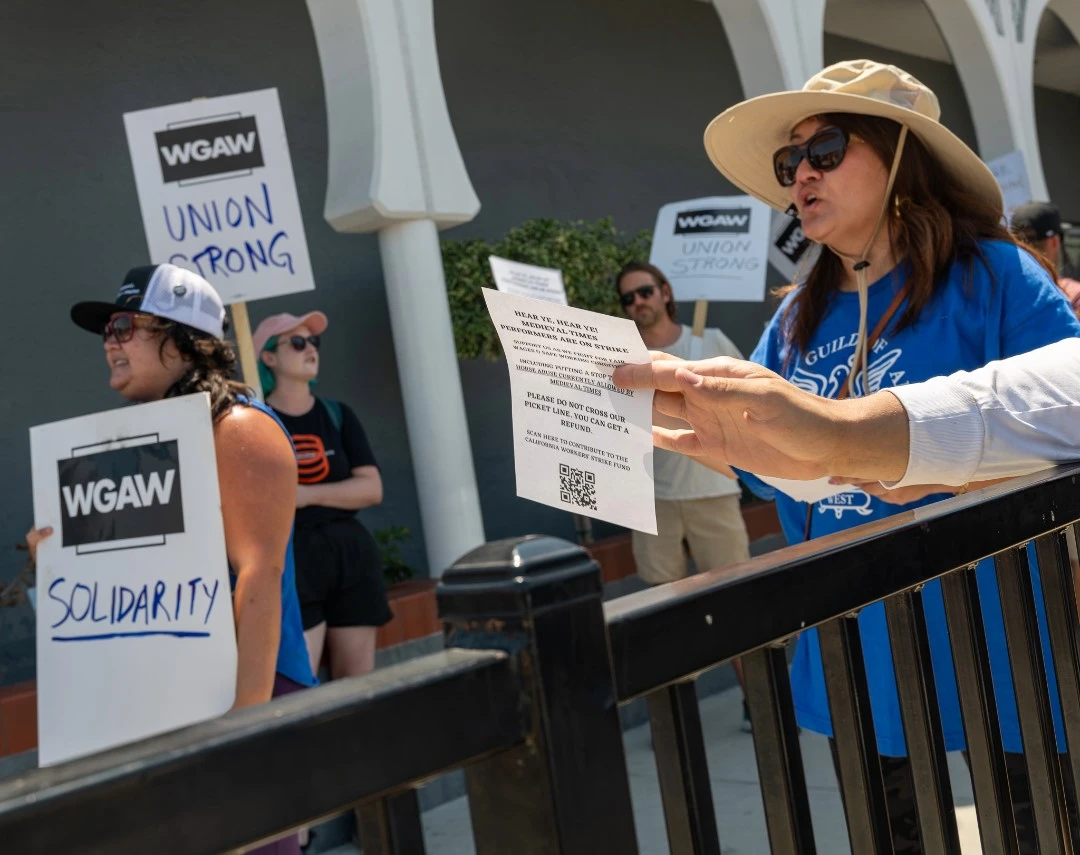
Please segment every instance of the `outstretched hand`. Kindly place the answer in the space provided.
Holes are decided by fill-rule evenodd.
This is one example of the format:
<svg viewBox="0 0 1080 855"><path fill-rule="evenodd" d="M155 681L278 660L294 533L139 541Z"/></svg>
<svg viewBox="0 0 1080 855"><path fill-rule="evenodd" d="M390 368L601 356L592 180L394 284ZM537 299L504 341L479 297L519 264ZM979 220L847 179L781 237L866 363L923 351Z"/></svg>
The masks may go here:
<svg viewBox="0 0 1080 855"><path fill-rule="evenodd" d="M651 363L619 366L614 373L613 382L623 388L655 389L654 411L687 422L689 430L653 426L654 443L657 447L770 476L806 480L822 477L835 470L830 464L839 458L843 443L841 421L833 403L796 388L775 373L756 364L723 356L689 363L662 353L653 353Z"/></svg>

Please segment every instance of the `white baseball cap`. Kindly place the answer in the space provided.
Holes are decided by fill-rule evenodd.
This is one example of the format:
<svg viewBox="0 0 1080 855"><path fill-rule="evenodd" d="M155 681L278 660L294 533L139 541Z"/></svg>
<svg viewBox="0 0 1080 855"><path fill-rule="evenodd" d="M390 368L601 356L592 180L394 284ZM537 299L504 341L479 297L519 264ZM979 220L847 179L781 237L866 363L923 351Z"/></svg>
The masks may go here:
<svg viewBox="0 0 1080 855"><path fill-rule="evenodd" d="M112 316L118 312L139 312L179 323L217 338L223 338L227 325L224 306L219 295L210 283L195 273L169 263L132 268L126 275L114 302L86 301L75 304L71 309L71 318L77 326L100 335Z"/></svg>

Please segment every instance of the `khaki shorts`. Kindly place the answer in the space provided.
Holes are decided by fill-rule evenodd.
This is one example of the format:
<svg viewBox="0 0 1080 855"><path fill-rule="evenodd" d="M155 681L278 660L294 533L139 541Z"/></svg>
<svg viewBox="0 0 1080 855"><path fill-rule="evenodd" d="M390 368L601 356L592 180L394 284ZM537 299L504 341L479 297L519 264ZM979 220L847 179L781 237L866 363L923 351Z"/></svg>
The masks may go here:
<svg viewBox="0 0 1080 855"><path fill-rule="evenodd" d="M699 572L749 559L749 542L737 495L693 500L656 500L658 535L654 536L636 531L632 531L632 548L639 576L652 586L686 577L688 572L684 540Z"/></svg>

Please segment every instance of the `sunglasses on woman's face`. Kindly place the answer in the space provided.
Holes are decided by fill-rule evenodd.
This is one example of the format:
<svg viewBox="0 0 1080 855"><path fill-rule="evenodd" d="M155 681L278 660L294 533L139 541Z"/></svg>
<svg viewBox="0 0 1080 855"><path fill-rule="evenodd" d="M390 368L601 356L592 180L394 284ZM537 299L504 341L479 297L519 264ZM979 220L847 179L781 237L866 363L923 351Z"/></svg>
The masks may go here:
<svg viewBox="0 0 1080 855"><path fill-rule="evenodd" d="M773 157L774 174L781 186L788 187L794 185L798 168L804 157L815 170L826 172L836 169L843 161L850 138L845 130L835 127L828 127L814 134L802 144L786 146L776 151Z"/></svg>
<svg viewBox="0 0 1080 855"><path fill-rule="evenodd" d="M103 338L106 343L112 338L119 343L125 343L131 340L136 329L153 329L159 326L158 320L152 316L140 315L132 313L116 314L107 322L103 330Z"/></svg>
<svg viewBox="0 0 1080 855"><path fill-rule="evenodd" d="M306 337L298 335L294 335L286 339L278 342L278 347L287 341L292 346L295 351L300 352L304 351L309 342L317 351L321 340L319 335L310 335Z"/></svg>
<svg viewBox="0 0 1080 855"><path fill-rule="evenodd" d="M636 295L644 299L650 299L656 289L656 285L649 285L644 285L621 294L620 299L622 307L629 307L634 303Z"/></svg>

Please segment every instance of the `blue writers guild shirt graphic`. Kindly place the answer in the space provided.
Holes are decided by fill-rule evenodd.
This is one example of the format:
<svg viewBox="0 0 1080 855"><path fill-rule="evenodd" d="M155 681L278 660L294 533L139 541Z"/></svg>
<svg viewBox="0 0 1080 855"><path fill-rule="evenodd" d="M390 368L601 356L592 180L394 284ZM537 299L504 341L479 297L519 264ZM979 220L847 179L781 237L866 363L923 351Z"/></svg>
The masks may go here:
<svg viewBox="0 0 1080 855"><path fill-rule="evenodd" d="M860 375L854 387L859 394L970 369L1080 334L1080 327L1063 294L1031 256L1007 242L985 241L979 245L986 262L955 263L914 325L895 333L895 323L906 309L906 301L868 355L869 390ZM770 323L750 359L779 373L801 388L820 396L834 396L847 383L854 357L859 317L857 293L834 292L806 351L786 353L780 322L791 297L787 298ZM877 603L862 610L859 619L879 752L891 756L907 756L883 604ZM993 563L983 560L976 571L987 636L1004 750L1023 751ZM966 747L939 583L934 581L924 588L924 601L947 751ZM830 736L832 732L816 629L801 635L790 675L799 724ZM810 537L819 537L947 498L943 493L903 506L886 503L854 488L815 504L812 511ZM800 543L805 537L808 506L774 490L750 474L741 473L755 494L775 500L788 543ZM902 286L908 271L904 265L870 286L867 330L873 330ZM1028 549L1045 649L1049 648L1034 550ZM1046 661L1060 750L1065 750L1052 663ZM869 435L859 441L874 442Z"/></svg>

